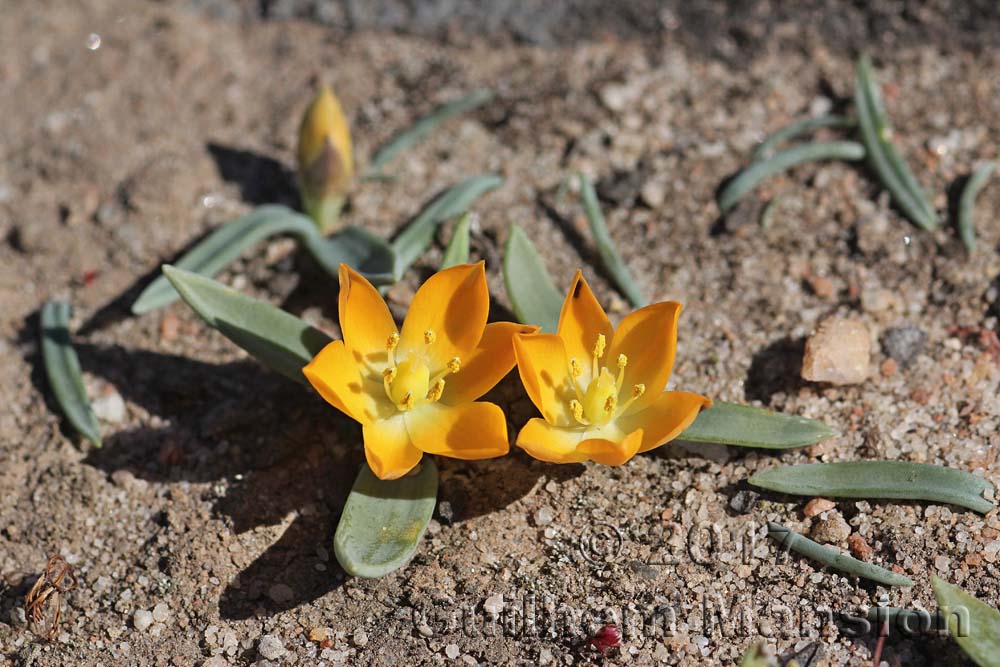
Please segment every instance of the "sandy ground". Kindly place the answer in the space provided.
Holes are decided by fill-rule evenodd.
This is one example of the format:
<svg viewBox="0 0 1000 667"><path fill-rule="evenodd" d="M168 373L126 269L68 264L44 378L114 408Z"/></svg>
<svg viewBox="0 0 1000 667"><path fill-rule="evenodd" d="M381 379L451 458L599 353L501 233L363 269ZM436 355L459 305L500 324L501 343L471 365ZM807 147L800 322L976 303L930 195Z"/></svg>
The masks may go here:
<svg viewBox="0 0 1000 667"><path fill-rule="evenodd" d="M893 605L934 605L928 579L935 572L997 605L1000 518L926 503L839 502L835 510L872 549L870 561L899 568L918 582L912 590L887 590L780 556L759 530L770 519L808 532L803 499L745 494L746 476L779 463L884 458L945 463L1000 481L997 454L1000 366L989 336L1000 312L999 186L984 189L977 211L981 250L969 258L950 229L922 234L899 216L864 166L838 164L804 167L771 181L725 221L718 220L713 194L766 133L801 115L849 103L856 42L771 17L766 33L751 31L745 58L729 29L721 55L695 33L636 38L609 33L539 45L456 34L413 36L293 21L262 21L187 4L104 0L81 3L7 2L0 26L0 327L0 665L161 665L730 664L759 636L779 653L822 652L812 665L870 665L875 634L825 620L829 611L856 614L884 594ZM213 227L262 202L296 202L290 166L297 123L317 74L331 79L350 115L360 158L441 101L482 85L498 91L498 101L457 121L391 166L399 180L359 184L346 215L389 236L437 191L471 173L497 171L507 182L477 204L476 254L486 258L497 318L509 317L497 258L511 222L526 226L562 287L581 266L616 320L627 310L599 267L576 198L561 189L568 174L581 169L597 179L612 233L642 286L654 297L686 303L673 386L822 419L843 433L826 444L782 455L715 447L670 447L617 468L542 465L517 452L501 460L473 463L441 460L441 503L425 542L409 567L377 581L347 578L330 555L332 532L361 458L359 429L310 392L260 368L181 305L135 319L127 307L159 267ZM1000 149L1000 54L965 14L952 32L924 30L947 13L929 4L905 39L877 39L874 54L901 148L941 211L957 178ZM809 385L798 378L804 338L824 316L857 314L878 341L889 328L910 323L928 335L913 363L893 368L877 343L870 380L845 389ZM108 415L103 450L78 440L57 413L39 367L36 310L50 297L69 297L77 310L78 348L90 393ZM337 333L335 286L286 240L261 247L221 278ZM22 598L50 554L62 554L79 573L57 642L41 643L24 628ZM882 656L891 665L968 665L948 639L892 635ZM512 376L490 395L508 410L512 432L534 413ZM624 624L623 646L602 659L583 644L608 619ZM400 308L440 258L440 243L391 294ZM781 197L767 230L756 224L763 202ZM136 629L133 614L156 609L154 625Z"/></svg>

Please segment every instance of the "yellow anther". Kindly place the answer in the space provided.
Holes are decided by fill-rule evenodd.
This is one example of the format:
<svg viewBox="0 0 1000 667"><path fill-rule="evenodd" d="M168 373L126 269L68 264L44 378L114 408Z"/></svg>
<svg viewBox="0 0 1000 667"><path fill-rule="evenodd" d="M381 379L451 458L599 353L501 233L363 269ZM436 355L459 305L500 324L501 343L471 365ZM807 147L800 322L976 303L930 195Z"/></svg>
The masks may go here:
<svg viewBox="0 0 1000 667"><path fill-rule="evenodd" d="M605 400L603 408L606 413L610 413L614 412L617 402L617 396L608 396Z"/></svg>
<svg viewBox="0 0 1000 667"><path fill-rule="evenodd" d="M627 366L628 362L628 357L624 354L619 354L617 361L617 365L619 369L623 369Z"/></svg>
<svg viewBox="0 0 1000 667"><path fill-rule="evenodd" d="M616 380L616 391L620 392L623 385L625 373L625 369L628 363L628 357L624 354L619 354L617 361L618 368L618 372Z"/></svg>
<svg viewBox="0 0 1000 667"><path fill-rule="evenodd" d="M401 410L407 411L413 409L415 404L415 400L411 392L407 392L404 396L400 404Z"/></svg>
<svg viewBox="0 0 1000 667"><path fill-rule="evenodd" d="M606 338L604 334L598 334L597 339L595 345L593 349L593 355L595 359L601 359L605 353L606 343Z"/></svg>
<svg viewBox="0 0 1000 667"><path fill-rule="evenodd" d="M644 384L640 383L633 386L632 391L632 398L635 399L641 397L645 392L646 388Z"/></svg>
<svg viewBox="0 0 1000 667"><path fill-rule="evenodd" d="M393 351L397 347L400 340L399 333L394 332L388 336L386 343L386 347L387 351Z"/></svg>
<svg viewBox="0 0 1000 667"><path fill-rule="evenodd" d="M382 374L384 379L387 383L392 383L396 376L397 370L395 366L391 366L384 369Z"/></svg>
<svg viewBox="0 0 1000 667"><path fill-rule="evenodd" d="M579 362L575 357L570 360L570 365L571 373L574 378L579 378L582 374L582 368Z"/></svg>
<svg viewBox="0 0 1000 667"><path fill-rule="evenodd" d="M448 361L448 368L449 372L454 374L459 372L461 368L461 359L458 357L454 357Z"/></svg>
<svg viewBox="0 0 1000 667"><path fill-rule="evenodd" d="M569 406L576 421L582 425L589 425L589 422L585 419L583 405L577 400L574 399L570 401Z"/></svg>
<svg viewBox="0 0 1000 667"><path fill-rule="evenodd" d="M434 330L430 329L425 330L423 335L425 344L429 345L434 343L436 340L436 334Z"/></svg>
<svg viewBox="0 0 1000 667"><path fill-rule="evenodd" d="M439 400L443 393L445 385L445 379L439 379L432 387L427 396L427 400L430 402L435 402Z"/></svg>

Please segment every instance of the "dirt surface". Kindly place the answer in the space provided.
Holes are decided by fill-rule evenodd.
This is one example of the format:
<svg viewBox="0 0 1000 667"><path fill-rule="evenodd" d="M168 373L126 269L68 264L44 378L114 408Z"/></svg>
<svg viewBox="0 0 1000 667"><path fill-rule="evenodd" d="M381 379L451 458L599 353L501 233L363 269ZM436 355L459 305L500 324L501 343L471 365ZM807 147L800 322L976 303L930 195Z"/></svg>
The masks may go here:
<svg viewBox="0 0 1000 667"><path fill-rule="evenodd" d="M995 605L1000 597L1000 518L928 503L840 502L827 515L805 516L806 500L748 492L744 479L777 463L885 458L950 464L1000 482L997 319L1000 186L986 187L976 208L981 250L967 257L950 228L922 234L900 217L863 165L805 166L774 180L720 222L713 194L766 133L800 116L848 103L856 42L771 17L754 48L719 57L691 36L592 31L595 40L555 40L547 47L448 34L446 39L341 28L300 21L244 21L248 5L135 2L56 3L23 0L5 4L0 33L0 297L4 306L0 352L0 665L159 665L732 664L761 635L779 654L802 651L801 665L870 665L877 634L849 621L824 622L824 609L856 615L884 594L893 606L935 606L928 579L935 572ZM317 74L331 79L351 117L358 156L363 156L439 102L484 85L498 91L498 101L455 122L392 165L397 181L360 183L346 215L386 236L398 229L436 192L471 173L497 171L507 182L480 202L475 254L486 258L497 318L510 318L497 258L511 222L527 228L563 288L580 266L616 320L628 309L599 268L576 197L562 185L575 169L597 178L612 234L643 288L653 297L685 302L673 386L825 420L842 435L805 451L781 454L716 447L670 446L619 468L544 465L520 453L476 464L441 459L441 503L427 538L409 567L377 581L347 578L330 554L333 530L361 458L360 429L310 392L262 369L180 304L136 319L127 307L163 263L214 227L262 202L296 202L290 166L297 123ZM942 212L958 178L1000 149L1000 55L970 17L925 39L877 39L874 54L901 149ZM872 377L858 386L835 388L804 383L799 374L804 338L826 315L857 315L879 342L891 328L909 324L926 333L926 343L909 364L896 363L875 343ZM51 297L68 297L76 307L78 349L90 394L105 415L103 450L80 441L59 416L39 366L37 311ZM336 287L286 240L263 245L221 279L336 332ZM901 570L917 582L911 590L888 590L781 556L759 531L766 520L843 536L842 518L870 561ZM24 628L23 597L51 554L62 554L77 570L79 587L67 595L63 626L55 643L42 643ZM968 665L948 638L891 635L882 655L889 665ZM489 396L508 410L512 435L534 412L512 376ZM400 309L440 259L439 243L390 295ZM584 642L605 620L622 623L626 638L604 659ZM943 8L901 11L902 23L933 27ZM758 224L763 202L779 197L767 229Z"/></svg>

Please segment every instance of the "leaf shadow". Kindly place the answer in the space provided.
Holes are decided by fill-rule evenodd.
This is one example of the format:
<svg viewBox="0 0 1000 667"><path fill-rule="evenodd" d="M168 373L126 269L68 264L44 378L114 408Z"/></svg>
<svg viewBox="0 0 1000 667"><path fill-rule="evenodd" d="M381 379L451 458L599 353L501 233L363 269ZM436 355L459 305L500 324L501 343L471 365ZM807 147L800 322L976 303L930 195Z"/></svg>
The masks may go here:
<svg viewBox="0 0 1000 667"><path fill-rule="evenodd" d="M239 188L241 198L248 203L255 205L280 203L297 210L298 205L298 191L294 172L276 159L251 150L242 149L214 142L207 142L206 147L215 163L221 178L227 182L235 184Z"/></svg>
<svg viewBox="0 0 1000 667"><path fill-rule="evenodd" d="M750 401L761 401L765 406L770 405L773 396L778 393L790 393L804 385L801 375L805 341L804 337L794 338L786 336L768 345L753 356L745 385L745 400Z"/></svg>

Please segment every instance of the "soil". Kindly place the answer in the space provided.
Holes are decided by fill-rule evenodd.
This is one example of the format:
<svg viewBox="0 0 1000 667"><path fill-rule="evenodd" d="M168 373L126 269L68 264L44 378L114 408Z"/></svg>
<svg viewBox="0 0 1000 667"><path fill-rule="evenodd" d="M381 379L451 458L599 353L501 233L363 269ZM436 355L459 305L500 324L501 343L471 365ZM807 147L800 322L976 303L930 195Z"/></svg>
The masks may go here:
<svg viewBox="0 0 1000 667"><path fill-rule="evenodd" d="M940 211L948 211L965 173L1000 150L998 16L991 3L811 3L780 11L769 4L666 3L588 18L586 2L555 4L554 19L526 32L543 10L499 2L493 19L448 3L373 3L376 19L345 20L337 12L362 3L101 0L87 3L6 2L0 32L0 297L4 306L0 355L0 665L275 665L616 664L731 665L757 639L804 665L870 665L878 633L847 616L827 623L823 609L857 615L884 595L891 605L936 607L928 580L934 572L995 605L1000 601L1000 517L926 503L840 501L823 515L805 516L805 499L751 492L746 477L780 463L884 458L949 464L1000 482L997 317L1000 312L1000 186L988 185L976 206L980 250L968 256L950 226L922 233L900 216L865 166L839 163L805 166L769 181L725 220L719 220L713 194L766 134L799 116L849 105L856 48L872 50L899 146ZM390 166L397 180L359 183L345 215L389 237L440 189L474 172L497 171L507 181L476 204L475 254L486 259L496 318L510 318L497 258L512 222L526 227L563 289L580 266L617 321L628 309L602 270L567 176L580 169L597 180L612 235L642 287L654 298L685 302L673 387L821 419L841 432L827 443L788 453L673 444L620 467L542 465L519 452L485 463L441 460L440 504L425 541L408 567L376 581L347 577L330 554L333 530L362 457L359 429L308 390L267 372L179 304L137 318L127 308L160 266L216 226L263 202L297 202L291 168L297 123L317 77L329 78L349 112L359 160L435 105L479 86L497 90L497 102L455 121ZM879 341L893 326L916 326L927 341L909 363L896 363L876 344L871 377L860 385L830 388L799 379L804 337L830 314L856 315ZM79 440L59 415L39 364L37 311L45 299L69 298L76 308L76 341L89 392L105 416L103 449ZM220 279L336 332L336 286L287 240L274 240L237 263ZM760 528L773 519L802 532L844 518L855 550L916 580L913 590L889 590L779 555ZM56 641L42 642L25 628L23 597L52 554L65 556L78 573ZM881 656L890 665L970 665L950 639L932 633L911 638L893 630ZM506 408L512 435L534 412L512 375L488 396ZM400 310L439 261L448 229L390 296ZM605 621L621 624L625 637L604 656L586 643ZM777 199L766 229L758 224L764 201Z"/></svg>

